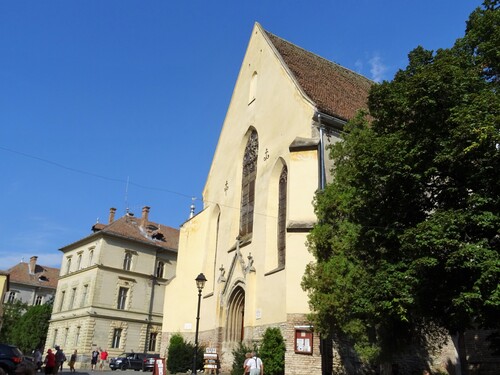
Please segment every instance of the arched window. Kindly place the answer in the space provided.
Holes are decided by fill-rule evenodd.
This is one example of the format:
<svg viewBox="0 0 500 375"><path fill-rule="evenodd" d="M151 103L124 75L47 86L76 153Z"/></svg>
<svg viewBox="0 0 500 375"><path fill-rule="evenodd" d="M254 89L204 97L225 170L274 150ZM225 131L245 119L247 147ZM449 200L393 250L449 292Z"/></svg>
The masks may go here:
<svg viewBox="0 0 500 375"><path fill-rule="evenodd" d="M244 236L253 233L253 222L255 198L255 184L257 168L258 146L258 137L257 133L254 129L251 133L246 145L243 162L242 187L241 203L240 222L240 236Z"/></svg>
<svg viewBox="0 0 500 375"><path fill-rule="evenodd" d="M157 264L156 273L156 277L158 277L163 278L164 268L164 262L160 261Z"/></svg>
<svg viewBox="0 0 500 375"><path fill-rule="evenodd" d="M125 254L123 264L123 269L128 271L129 270L131 269L132 258L132 254L129 252L125 252Z"/></svg>
<svg viewBox="0 0 500 375"><path fill-rule="evenodd" d="M278 229L277 238L278 260L278 267L285 267L286 257L286 222L287 200L287 167L283 166L280 176L279 181L279 198L278 209L278 223L277 227Z"/></svg>

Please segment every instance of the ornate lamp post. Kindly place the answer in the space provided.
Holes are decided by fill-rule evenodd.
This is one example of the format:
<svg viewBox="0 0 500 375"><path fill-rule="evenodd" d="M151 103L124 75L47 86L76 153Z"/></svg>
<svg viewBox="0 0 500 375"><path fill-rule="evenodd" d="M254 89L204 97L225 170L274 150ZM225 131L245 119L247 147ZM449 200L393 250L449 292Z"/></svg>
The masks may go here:
<svg viewBox="0 0 500 375"><path fill-rule="evenodd" d="M196 320L195 343L194 355L193 366L193 374L196 374L197 353L198 351L198 337L199 327L200 311L201 297L202 291L207 280L203 273L200 273L195 280L196 281L196 285L198 289L198 296L197 313Z"/></svg>

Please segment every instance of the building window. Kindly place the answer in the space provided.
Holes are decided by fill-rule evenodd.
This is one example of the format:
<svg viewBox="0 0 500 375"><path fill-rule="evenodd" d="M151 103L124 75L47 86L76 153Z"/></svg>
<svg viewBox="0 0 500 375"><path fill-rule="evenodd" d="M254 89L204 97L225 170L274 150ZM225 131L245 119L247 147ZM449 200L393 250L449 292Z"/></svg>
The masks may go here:
<svg viewBox="0 0 500 375"><path fill-rule="evenodd" d="M123 269L129 271L131 268L132 258L132 254L129 252L125 252L125 254L123 264Z"/></svg>
<svg viewBox="0 0 500 375"><path fill-rule="evenodd" d="M250 235L253 231L253 222L255 198L255 183L257 171L258 145L258 137L257 133L254 129L251 133L246 146L243 163L242 184L240 218L240 236Z"/></svg>
<svg viewBox="0 0 500 375"><path fill-rule="evenodd" d="M287 167L283 166L279 181L279 193L278 216L278 232L277 237L278 259L278 266L281 267L285 266L286 256L286 221L287 199Z"/></svg>
<svg viewBox="0 0 500 375"><path fill-rule="evenodd" d="M128 293L128 288L122 287L119 288L119 289L117 305L117 309L124 310L126 306L127 295Z"/></svg>
<svg viewBox="0 0 500 375"><path fill-rule="evenodd" d="M54 332L52 347L54 348L56 346L58 333L58 329L55 329Z"/></svg>
<svg viewBox="0 0 500 375"><path fill-rule="evenodd" d="M66 347L69 331L69 328L65 328L65 330L64 334L65 334L63 342L63 347Z"/></svg>
<svg viewBox="0 0 500 375"><path fill-rule="evenodd" d="M74 343L75 347L79 342L80 334L81 327L78 326L75 334L75 339Z"/></svg>
<svg viewBox="0 0 500 375"><path fill-rule="evenodd" d="M82 266L82 255L83 254L79 253L77 259L77 270L80 270Z"/></svg>
<svg viewBox="0 0 500 375"><path fill-rule="evenodd" d="M11 291L8 296L7 304L8 303L13 303L16 299L16 292L12 291Z"/></svg>
<svg viewBox="0 0 500 375"><path fill-rule="evenodd" d="M154 332L151 332L149 336L148 351L156 351L156 347L157 343L158 333Z"/></svg>
<svg viewBox="0 0 500 375"><path fill-rule="evenodd" d="M94 254L94 250L92 249L90 249L89 252L89 261L88 265L89 267L92 266L93 258Z"/></svg>
<svg viewBox="0 0 500 375"><path fill-rule="evenodd" d="M62 291L61 294L59 309L59 311L62 311L64 304L65 295L65 291Z"/></svg>
<svg viewBox="0 0 500 375"><path fill-rule="evenodd" d="M71 292L70 301L69 309L72 309L74 305L75 296L76 294L76 288L73 288Z"/></svg>
<svg viewBox="0 0 500 375"><path fill-rule="evenodd" d="M157 265L156 272L156 277L163 278L164 270L164 262L160 261L159 261Z"/></svg>
<svg viewBox="0 0 500 375"><path fill-rule="evenodd" d="M71 270L71 257L69 257L67 258L66 269L66 273L69 273Z"/></svg>
<svg viewBox="0 0 500 375"><path fill-rule="evenodd" d="M37 295L35 299L35 306L41 305L43 301L43 296L39 295Z"/></svg>
<svg viewBox="0 0 500 375"><path fill-rule="evenodd" d="M87 297L88 291L88 284L84 285L83 288L81 302L81 307L85 306L86 304Z"/></svg>
<svg viewBox="0 0 500 375"><path fill-rule="evenodd" d="M112 344L112 348L119 348L120 346L121 337L122 333L122 329L120 328L116 328L118 329L114 329L113 336Z"/></svg>

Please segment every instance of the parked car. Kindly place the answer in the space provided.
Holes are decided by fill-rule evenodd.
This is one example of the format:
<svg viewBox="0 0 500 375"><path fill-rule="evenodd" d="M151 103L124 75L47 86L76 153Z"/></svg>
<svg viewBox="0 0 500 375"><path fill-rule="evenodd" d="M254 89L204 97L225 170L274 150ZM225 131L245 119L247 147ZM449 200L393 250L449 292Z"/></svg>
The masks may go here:
<svg viewBox="0 0 500 375"><path fill-rule="evenodd" d="M10 374L14 374L15 371L18 365L23 362L24 358L23 354L20 349L13 345L5 344L0 344L0 366L6 373Z"/></svg>
<svg viewBox="0 0 500 375"><path fill-rule="evenodd" d="M154 368L155 360L158 358L160 358L159 354L146 354L146 358L143 359L143 364L142 371L150 371L152 372Z"/></svg>

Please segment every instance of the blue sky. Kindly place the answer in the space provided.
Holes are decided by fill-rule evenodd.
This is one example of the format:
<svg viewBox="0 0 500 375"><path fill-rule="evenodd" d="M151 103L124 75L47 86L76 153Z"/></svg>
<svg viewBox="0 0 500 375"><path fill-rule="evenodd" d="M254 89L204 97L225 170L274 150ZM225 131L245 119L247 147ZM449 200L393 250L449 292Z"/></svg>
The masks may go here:
<svg viewBox="0 0 500 375"><path fill-rule="evenodd" d="M110 207L117 207L117 215L122 216L127 207L138 216L145 205L151 206L150 220L177 228L187 219L192 196L199 211L202 206L201 195L221 128L254 22L258 22L267 30L293 43L375 80L391 80L397 70L406 67L408 52L420 44L427 49L448 48L464 34L466 18L481 1L455 0L359 0L355 1L335 0L257 0L246 2L233 0L131 1L127 0L45 1L0 1L0 199L2 210L0 217L0 269L6 269L37 254L39 264L59 267L62 255L58 249L87 235L96 220L106 224Z"/></svg>

